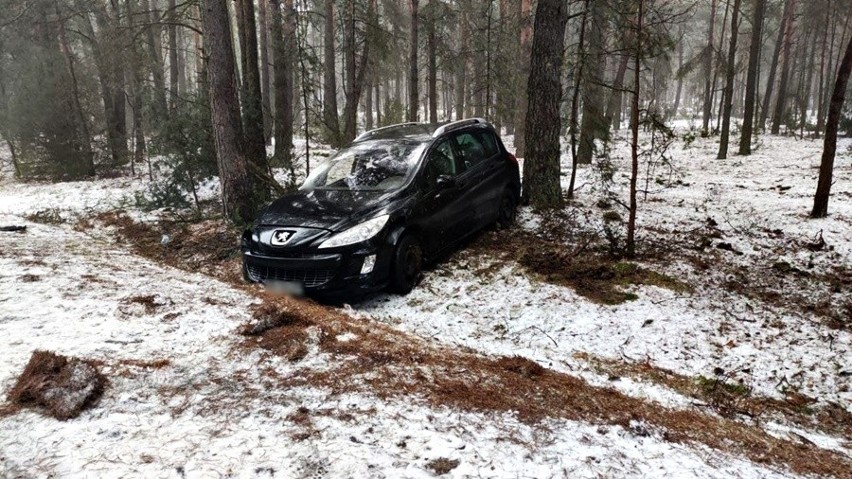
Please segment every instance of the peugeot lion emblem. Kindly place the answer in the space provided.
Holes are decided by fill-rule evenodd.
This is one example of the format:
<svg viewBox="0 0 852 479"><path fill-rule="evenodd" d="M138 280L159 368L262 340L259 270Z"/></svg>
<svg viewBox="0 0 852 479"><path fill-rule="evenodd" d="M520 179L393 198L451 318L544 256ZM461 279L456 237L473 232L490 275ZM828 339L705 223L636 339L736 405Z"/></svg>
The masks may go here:
<svg viewBox="0 0 852 479"><path fill-rule="evenodd" d="M292 237L296 233L291 230L275 230L272 235L271 242L272 245L279 246L286 244Z"/></svg>

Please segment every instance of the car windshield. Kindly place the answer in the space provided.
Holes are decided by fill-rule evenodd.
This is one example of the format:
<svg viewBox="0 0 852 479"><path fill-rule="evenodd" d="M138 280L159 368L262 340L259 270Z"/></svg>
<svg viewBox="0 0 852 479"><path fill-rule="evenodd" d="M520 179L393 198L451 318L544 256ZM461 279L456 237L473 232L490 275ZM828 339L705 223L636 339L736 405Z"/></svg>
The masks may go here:
<svg viewBox="0 0 852 479"><path fill-rule="evenodd" d="M326 189L387 191L403 186L412 174L423 151L426 147L425 143L409 141L391 140L374 140L355 144L340 151L312 172L301 189Z"/></svg>

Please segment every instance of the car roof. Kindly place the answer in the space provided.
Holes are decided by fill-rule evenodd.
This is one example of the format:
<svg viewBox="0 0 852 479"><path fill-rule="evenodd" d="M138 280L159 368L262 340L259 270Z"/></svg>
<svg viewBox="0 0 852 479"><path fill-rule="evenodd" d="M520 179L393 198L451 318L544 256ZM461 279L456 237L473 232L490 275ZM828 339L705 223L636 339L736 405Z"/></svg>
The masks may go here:
<svg viewBox="0 0 852 479"><path fill-rule="evenodd" d="M481 118L471 118L452 122L434 123L426 123L410 122L397 124L371 130L363 133L355 139L353 143L356 143L369 140L392 140L396 139L400 140L404 139L421 142L431 141L432 139L437 138L448 132L471 126L482 126L487 127L493 130L493 126L485 120Z"/></svg>

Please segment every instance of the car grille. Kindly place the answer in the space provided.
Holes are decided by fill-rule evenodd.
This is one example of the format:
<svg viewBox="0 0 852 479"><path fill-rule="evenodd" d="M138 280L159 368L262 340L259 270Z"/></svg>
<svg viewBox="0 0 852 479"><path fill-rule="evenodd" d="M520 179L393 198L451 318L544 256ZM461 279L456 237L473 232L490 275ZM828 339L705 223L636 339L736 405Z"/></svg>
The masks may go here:
<svg viewBox="0 0 852 479"><path fill-rule="evenodd" d="M285 281L293 281L302 283L304 287L315 287L320 286L330 281L334 275L334 271L330 270L295 270L270 267L259 265L248 265L247 267L250 275L253 279L261 282L270 280Z"/></svg>

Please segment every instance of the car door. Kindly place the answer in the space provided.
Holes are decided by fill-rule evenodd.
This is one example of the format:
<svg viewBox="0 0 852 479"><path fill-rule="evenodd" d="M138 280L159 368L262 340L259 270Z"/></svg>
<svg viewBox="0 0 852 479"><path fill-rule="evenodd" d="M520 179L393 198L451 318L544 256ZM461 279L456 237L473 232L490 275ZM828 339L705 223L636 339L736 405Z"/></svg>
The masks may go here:
<svg viewBox="0 0 852 479"><path fill-rule="evenodd" d="M457 243L473 216L473 211L466 202L465 193L467 189L467 184L464 178L464 167L459 160L452 139L445 139L436 143L427 154L426 162L418 180L421 196L416 207L419 226L425 231L422 240L427 253L435 253Z"/></svg>
<svg viewBox="0 0 852 479"><path fill-rule="evenodd" d="M468 130L455 134L454 138L461 162L465 168L466 190L463 194L465 201L472 207L473 217L469 226L474 232L496 220L495 209L500 193L500 186L495 186L493 179L500 174L496 167L499 166L498 155L494 148L488 148L482 137L482 132L474 130Z"/></svg>

